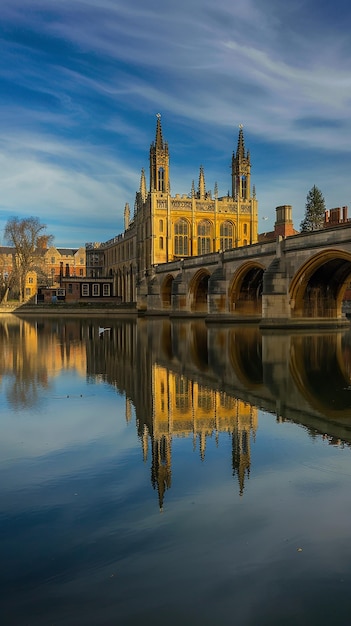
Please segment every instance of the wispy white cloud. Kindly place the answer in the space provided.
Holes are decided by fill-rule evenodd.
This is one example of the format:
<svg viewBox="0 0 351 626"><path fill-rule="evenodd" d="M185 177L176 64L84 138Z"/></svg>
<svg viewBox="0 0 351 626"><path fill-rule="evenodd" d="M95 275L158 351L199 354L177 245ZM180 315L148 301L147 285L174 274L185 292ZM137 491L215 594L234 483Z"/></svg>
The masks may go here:
<svg viewBox="0 0 351 626"><path fill-rule="evenodd" d="M276 201L277 187L284 189L287 196L303 207L306 192L316 181L319 166L328 183L327 195L332 205L337 205L341 194L346 204L348 193L347 173L351 155L348 137L350 133L351 65L349 30L351 11L346 3L340 2L339 14L314 0L289 4L271 0L220 0L215 6L208 0L168 2L136 0L131 4L125 0L61 0L49 5L45 0L5 0L2 6L2 60L0 64L0 85L3 95L0 104L0 146L4 167L1 179L4 190L0 206L4 216L9 209L28 213L35 207L44 214L49 203L54 214L80 219L85 213L85 232L98 211L107 228L110 215L119 215L110 226L113 235L116 223L122 227L122 214L125 201L133 203L141 166L147 167L147 153L154 131L154 113L163 112L171 154L171 179L173 191L186 192L201 162L212 168L211 177L227 186L228 171L218 171L229 158L233 148L234 128L242 122L249 137L259 203L280 204ZM267 176L267 164L271 159L273 175ZM328 154L330 159L329 172L325 160Z"/></svg>

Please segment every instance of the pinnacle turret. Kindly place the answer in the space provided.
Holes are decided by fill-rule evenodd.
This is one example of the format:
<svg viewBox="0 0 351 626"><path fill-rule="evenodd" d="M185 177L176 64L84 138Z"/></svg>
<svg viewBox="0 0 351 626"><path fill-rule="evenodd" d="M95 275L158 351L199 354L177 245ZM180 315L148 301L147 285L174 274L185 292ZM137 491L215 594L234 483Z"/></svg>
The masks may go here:
<svg viewBox="0 0 351 626"><path fill-rule="evenodd" d="M140 183L140 187L139 191L143 202L145 202L147 195L146 179L145 174L144 168L142 168L141 173Z"/></svg>
<svg viewBox="0 0 351 626"><path fill-rule="evenodd" d="M201 164L200 168L199 179L198 193L198 197L201 199L204 199L205 197L206 192L205 179L203 166Z"/></svg>

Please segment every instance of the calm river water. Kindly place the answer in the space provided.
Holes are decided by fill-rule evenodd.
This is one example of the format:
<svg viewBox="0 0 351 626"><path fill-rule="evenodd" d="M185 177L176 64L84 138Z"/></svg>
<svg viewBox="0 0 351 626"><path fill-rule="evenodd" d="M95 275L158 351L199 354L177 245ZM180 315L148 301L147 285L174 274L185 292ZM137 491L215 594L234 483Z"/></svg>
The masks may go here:
<svg viewBox="0 0 351 626"><path fill-rule="evenodd" d="M351 624L351 331L291 333L261 332L254 326L206 326L204 322L102 318L22 318L1 316L0 321L0 530L1 560L0 583L1 626L230 626L340 626ZM99 338L99 327L107 328Z"/></svg>

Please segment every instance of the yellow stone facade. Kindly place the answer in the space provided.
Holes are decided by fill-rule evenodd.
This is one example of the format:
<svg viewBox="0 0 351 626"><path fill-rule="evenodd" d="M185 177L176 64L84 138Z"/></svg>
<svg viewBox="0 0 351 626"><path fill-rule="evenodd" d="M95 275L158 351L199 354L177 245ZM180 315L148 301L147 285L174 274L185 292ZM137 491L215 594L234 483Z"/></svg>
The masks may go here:
<svg viewBox="0 0 351 626"><path fill-rule="evenodd" d="M193 181L190 193L171 196L169 153L168 143L163 140L160 114L157 118L155 141L151 144L149 156L149 190L147 190L145 171L142 170L139 190L136 195L134 216L131 217L130 206L126 204L124 212L125 232L104 243L87 244L87 272L89 276L112 275L116 277L116 295L122 296L122 301L136 301L136 284L153 266L192 256L202 255L256 243L258 239L258 204L254 193L251 189L251 164L249 152L245 151L243 128L239 128L237 148L233 153L231 163L231 193L220 197L216 183L214 193L206 191L204 168L200 167L197 190ZM97 266L97 258L102 259Z"/></svg>

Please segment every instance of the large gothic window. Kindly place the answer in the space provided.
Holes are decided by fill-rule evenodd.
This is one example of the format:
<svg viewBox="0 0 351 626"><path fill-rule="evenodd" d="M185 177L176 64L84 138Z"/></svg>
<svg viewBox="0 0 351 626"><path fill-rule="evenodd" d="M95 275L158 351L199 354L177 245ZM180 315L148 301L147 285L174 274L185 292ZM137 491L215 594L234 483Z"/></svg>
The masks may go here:
<svg viewBox="0 0 351 626"><path fill-rule="evenodd" d="M220 248L222 251L227 250L233 248L233 225L231 222L227 221L220 225Z"/></svg>
<svg viewBox="0 0 351 626"><path fill-rule="evenodd" d="M184 219L180 219L175 223L174 228L175 239L174 240L174 252L176 256L189 256L189 226L188 222Z"/></svg>
<svg viewBox="0 0 351 626"><path fill-rule="evenodd" d="M160 167L158 171L158 191L165 191L165 173L164 168Z"/></svg>
<svg viewBox="0 0 351 626"><path fill-rule="evenodd" d="M203 221L198 224L197 230L198 240L198 255L206 254L211 252L211 223L208 221Z"/></svg>

